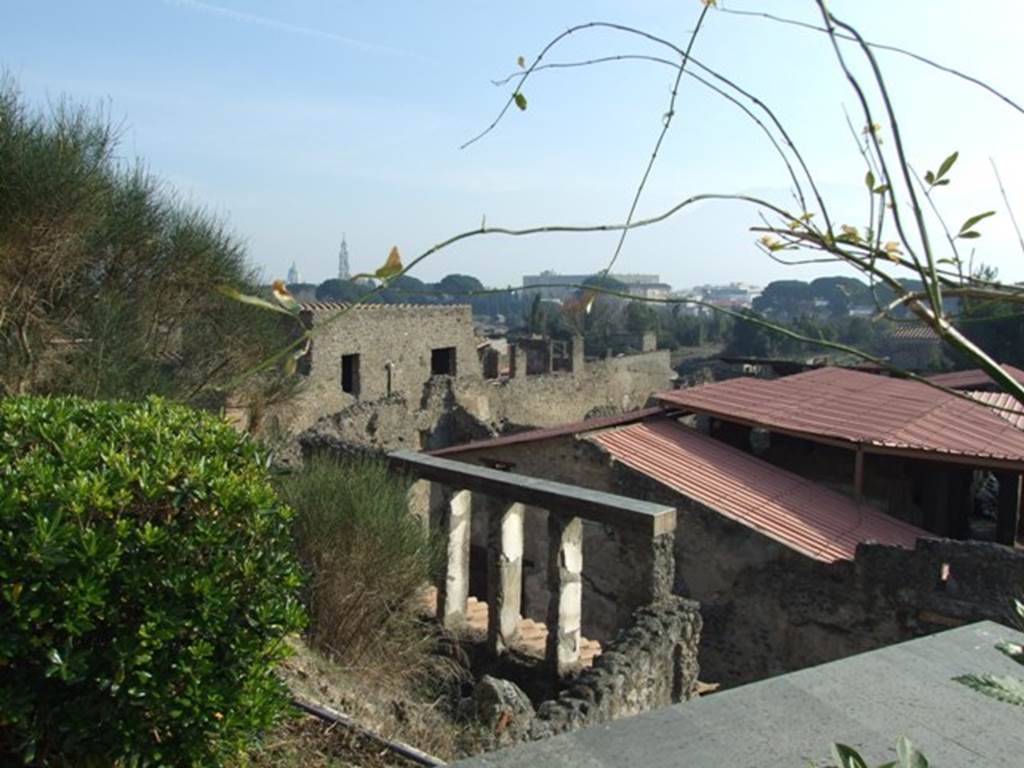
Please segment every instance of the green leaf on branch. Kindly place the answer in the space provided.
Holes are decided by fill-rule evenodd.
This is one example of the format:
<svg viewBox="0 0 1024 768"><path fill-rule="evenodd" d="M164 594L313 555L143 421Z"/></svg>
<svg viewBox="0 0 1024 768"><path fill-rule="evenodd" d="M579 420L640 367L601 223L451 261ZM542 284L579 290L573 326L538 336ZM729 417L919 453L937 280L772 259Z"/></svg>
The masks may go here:
<svg viewBox="0 0 1024 768"><path fill-rule="evenodd" d="M375 271L374 276L379 279L386 281L396 276L402 272L403 267L397 246L393 246L384 265Z"/></svg>
<svg viewBox="0 0 1024 768"><path fill-rule="evenodd" d="M522 69L525 69L526 67L525 59L522 55L517 58L517 62L518 66Z"/></svg>
<svg viewBox="0 0 1024 768"><path fill-rule="evenodd" d="M988 217L995 215L996 211L988 211L968 218L959 229L961 233L971 229L973 227L978 223Z"/></svg>
<svg viewBox="0 0 1024 768"><path fill-rule="evenodd" d="M277 304L271 302L256 296L244 294L235 289L228 286L220 286L217 289L221 294L233 300L237 301L264 309L292 316L294 313Z"/></svg>
<svg viewBox="0 0 1024 768"><path fill-rule="evenodd" d="M933 185L936 177L932 171L927 171L924 176L925 182L930 185Z"/></svg>
<svg viewBox="0 0 1024 768"><path fill-rule="evenodd" d="M517 91L514 95L514 100L516 105L521 111L525 111L527 108L527 100L524 94Z"/></svg>
<svg viewBox="0 0 1024 768"><path fill-rule="evenodd" d="M900 736L897 741L897 754L899 758L899 765L903 768L928 768L929 764L923 754L916 749L910 740L903 736Z"/></svg>
<svg viewBox="0 0 1024 768"><path fill-rule="evenodd" d="M881 184L874 189L874 192L878 194L882 194L886 193L889 189L889 184Z"/></svg>
<svg viewBox="0 0 1024 768"><path fill-rule="evenodd" d="M865 177L865 184L870 191L875 191L875 178L873 172L870 170L868 170Z"/></svg>
<svg viewBox="0 0 1024 768"><path fill-rule="evenodd" d="M943 160L939 167L938 171L936 175L936 179L942 179L945 175L952 167L958 158L958 151L954 151L953 153Z"/></svg>
<svg viewBox="0 0 1024 768"><path fill-rule="evenodd" d="M844 744L834 743L831 749L833 758L836 762L837 768L869 768L866 763L856 750Z"/></svg>
<svg viewBox="0 0 1024 768"><path fill-rule="evenodd" d="M974 230L969 230L967 231L961 231L957 236L958 238L967 239L973 239L981 237L980 233Z"/></svg>

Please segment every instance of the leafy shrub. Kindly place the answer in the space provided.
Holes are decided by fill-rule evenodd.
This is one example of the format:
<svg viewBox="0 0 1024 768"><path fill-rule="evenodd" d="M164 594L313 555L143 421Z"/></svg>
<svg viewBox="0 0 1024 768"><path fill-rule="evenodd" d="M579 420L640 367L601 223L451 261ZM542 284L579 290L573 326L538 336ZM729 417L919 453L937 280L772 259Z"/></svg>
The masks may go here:
<svg viewBox="0 0 1024 768"><path fill-rule="evenodd" d="M311 459L302 470L281 479L281 496L296 510L295 533L299 556L309 574L308 595L311 640L342 663L354 663L368 651L379 650L390 639L401 645L410 635L404 631L418 595L431 576L438 550L422 525L408 514L408 483L390 472L383 461L363 457L338 459L322 456Z"/></svg>
<svg viewBox="0 0 1024 768"><path fill-rule="evenodd" d="M0 297L0 394L78 394L95 398L139 399L153 393L184 400L224 387L286 343L289 337L278 318L230 300L216 292L223 285L249 293L258 290L258 275L246 259L244 245L216 215L184 201L140 163L124 163L116 129L106 114L62 100L47 109L36 109L23 98L14 81L0 70ZM247 380L247 389L275 383L279 376L269 373Z"/></svg>
<svg viewBox="0 0 1024 768"><path fill-rule="evenodd" d="M11 765L17 759L42 765L200 765L214 763L276 718L286 700L272 667L286 652L285 636L301 627L300 573L289 545L290 511L277 500L257 446L214 417L152 398L138 404L22 397L0 401L0 762Z"/></svg>

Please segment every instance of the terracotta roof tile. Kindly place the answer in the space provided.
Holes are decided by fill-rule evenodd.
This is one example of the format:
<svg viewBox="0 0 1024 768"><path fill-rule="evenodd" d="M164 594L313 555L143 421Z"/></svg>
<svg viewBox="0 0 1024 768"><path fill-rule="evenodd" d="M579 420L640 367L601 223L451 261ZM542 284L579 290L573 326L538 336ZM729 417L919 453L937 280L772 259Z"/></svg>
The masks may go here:
<svg viewBox="0 0 1024 768"><path fill-rule="evenodd" d="M824 368L773 380L743 378L658 394L658 398L663 404L816 440L835 441L917 454L922 458L1003 463L1024 468L1024 434L989 409L918 382L835 368Z"/></svg>
<svg viewBox="0 0 1024 768"><path fill-rule="evenodd" d="M447 456L477 450L534 442L636 422L666 412L662 407L657 406L605 417L598 417L552 427L531 430L519 433L452 446L428 452L431 456Z"/></svg>
<svg viewBox="0 0 1024 768"><path fill-rule="evenodd" d="M993 412L1010 423L1017 428L1024 430L1024 406L1011 395L1003 392L972 391L967 393L973 398L993 408Z"/></svg>
<svg viewBox="0 0 1024 768"><path fill-rule="evenodd" d="M925 378L934 383L953 389L979 389L983 387L995 386L993 379L984 371L980 369L965 370L933 375ZM1000 367L1020 382L1024 383L1024 370L1008 364L1004 364Z"/></svg>
<svg viewBox="0 0 1024 768"><path fill-rule="evenodd" d="M608 451L616 460L715 511L812 558L828 562L854 557L857 544L870 541L913 549L917 538L928 538L932 535L822 486L671 421L663 420L635 424L592 434L586 438Z"/></svg>

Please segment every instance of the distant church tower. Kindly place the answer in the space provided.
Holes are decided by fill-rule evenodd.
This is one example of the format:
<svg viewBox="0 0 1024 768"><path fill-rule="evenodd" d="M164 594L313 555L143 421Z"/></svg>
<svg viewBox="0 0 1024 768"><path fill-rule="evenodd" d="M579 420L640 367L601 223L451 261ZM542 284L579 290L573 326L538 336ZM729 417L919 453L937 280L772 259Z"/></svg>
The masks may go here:
<svg viewBox="0 0 1024 768"><path fill-rule="evenodd" d="M287 284L291 285L298 284L302 282L300 273L294 260L287 274Z"/></svg>
<svg viewBox="0 0 1024 768"><path fill-rule="evenodd" d="M345 281L349 280L351 276L349 261L348 250L344 233L341 244L339 254L338 279Z"/></svg>

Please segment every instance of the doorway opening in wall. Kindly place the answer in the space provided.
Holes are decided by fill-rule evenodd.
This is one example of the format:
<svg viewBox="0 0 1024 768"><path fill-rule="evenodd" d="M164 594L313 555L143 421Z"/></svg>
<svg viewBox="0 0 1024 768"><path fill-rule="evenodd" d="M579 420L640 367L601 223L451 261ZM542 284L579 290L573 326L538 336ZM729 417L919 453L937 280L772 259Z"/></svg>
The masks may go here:
<svg viewBox="0 0 1024 768"><path fill-rule="evenodd" d="M360 369L359 360L360 356L357 354L342 355L341 376L341 385L343 391L352 395L358 397L360 393Z"/></svg>
<svg viewBox="0 0 1024 768"><path fill-rule="evenodd" d="M445 347L431 350L431 376L445 375L452 376L456 375L456 347Z"/></svg>

